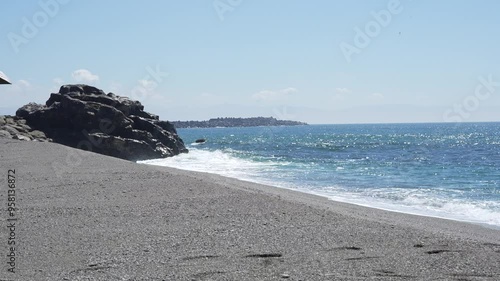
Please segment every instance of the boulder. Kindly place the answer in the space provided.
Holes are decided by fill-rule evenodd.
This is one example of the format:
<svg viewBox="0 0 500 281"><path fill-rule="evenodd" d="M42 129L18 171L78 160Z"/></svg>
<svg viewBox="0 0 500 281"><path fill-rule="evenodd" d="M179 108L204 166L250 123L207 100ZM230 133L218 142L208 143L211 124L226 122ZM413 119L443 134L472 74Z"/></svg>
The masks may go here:
<svg viewBox="0 0 500 281"><path fill-rule="evenodd" d="M38 140L42 140L44 135L58 143L124 159L135 161L156 158L162 158L188 152L182 140L178 135L172 123L159 120L158 116L144 111L144 106L139 102L112 93L106 94L100 89L91 86L81 85L63 85L57 93L52 93L44 105L34 103L30 103L16 110L16 117L25 121L27 127L33 129L31 137ZM9 120L5 118L0 121L10 126L10 130L17 128L8 124ZM14 131L7 131L12 135L19 135Z"/></svg>
<svg viewBox="0 0 500 281"><path fill-rule="evenodd" d="M29 103L20 108L16 111L16 116L23 118L27 117L28 115L34 112L42 109L46 107L45 106L35 103Z"/></svg>
<svg viewBox="0 0 500 281"><path fill-rule="evenodd" d="M12 136L8 131L4 130L0 130L0 138L12 138Z"/></svg>
<svg viewBox="0 0 500 281"><path fill-rule="evenodd" d="M45 139L47 138L45 134L41 131L37 130L34 130L30 132L30 135L35 139Z"/></svg>
<svg viewBox="0 0 500 281"><path fill-rule="evenodd" d="M4 125L2 129L10 133L10 135L16 135L20 133L17 129L13 127L14 126L10 124L8 125Z"/></svg>
<svg viewBox="0 0 500 281"><path fill-rule="evenodd" d="M15 139L21 140L28 141L32 140L32 138L28 136L20 134L16 135L12 138Z"/></svg>
<svg viewBox="0 0 500 281"><path fill-rule="evenodd" d="M34 130L26 124L26 120L22 118L15 116L14 117L10 116L0 116L0 138L8 138L28 141L30 140L45 141L49 141L49 140L44 133L40 131ZM29 105L26 109L29 110Z"/></svg>

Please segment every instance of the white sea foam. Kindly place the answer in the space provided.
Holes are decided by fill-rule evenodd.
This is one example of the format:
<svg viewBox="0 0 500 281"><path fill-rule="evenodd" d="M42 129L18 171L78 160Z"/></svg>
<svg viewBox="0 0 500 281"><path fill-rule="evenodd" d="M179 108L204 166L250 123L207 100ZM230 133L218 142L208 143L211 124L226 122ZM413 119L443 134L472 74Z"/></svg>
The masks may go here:
<svg viewBox="0 0 500 281"><path fill-rule="evenodd" d="M387 210L412 214L450 219L485 224L500 228L500 202L492 201L478 201L463 199L450 199L446 190L432 189L392 188L352 189L348 187L328 186L307 186L297 181L293 181L286 177L287 173L280 167L290 163L268 161L259 162L248 159L243 159L233 155L236 151L226 150L209 151L191 147L189 153L170 158L140 161L140 163L176 168L188 170L213 173L243 180L297 190L322 196L338 201ZM339 166L340 170L344 168Z"/></svg>
<svg viewBox="0 0 500 281"><path fill-rule="evenodd" d="M190 152L186 154L182 154L175 157L160 159L156 159L143 161L139 161L139 163L170 167L193 171L214 173L221 175L246 180L251 180L259 177L263 169L271 169L274 165L271 163L264 163L241 159L230 155L229 153L220 150L212 151L208 151L194 148L190 148Z"/></svg>
<svg viewBox="0 0 500 281"><path fill-rule="evenodd" d="M421 191L417 189L387 189L386 193L379 190L367 190L363 192L357 193L347 191L346 188L322 188L318 190L303 190L306 192L328 197L333 200L386 210L417 215L441 218L489 225L500 229L500 202L488 201L483 202L467 201L464 199L450 199L442 198L431 192Z"/></svg>

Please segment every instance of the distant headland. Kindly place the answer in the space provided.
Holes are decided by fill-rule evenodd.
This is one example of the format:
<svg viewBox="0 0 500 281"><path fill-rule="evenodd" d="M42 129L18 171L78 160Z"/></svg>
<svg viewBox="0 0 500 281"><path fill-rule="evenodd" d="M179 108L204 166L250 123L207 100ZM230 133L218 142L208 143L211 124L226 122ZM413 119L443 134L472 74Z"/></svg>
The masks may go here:
<svg viewBox="0 0 500 281"><path fill-rule="evenodd" d="M266 126L287 126L308 125L307 123L295 121L285 120L279 120L273 117L262 117L240 118L213 118L209 120L205 121L170 121L176 128L201 128L224 127L243 127Z"/></svg>

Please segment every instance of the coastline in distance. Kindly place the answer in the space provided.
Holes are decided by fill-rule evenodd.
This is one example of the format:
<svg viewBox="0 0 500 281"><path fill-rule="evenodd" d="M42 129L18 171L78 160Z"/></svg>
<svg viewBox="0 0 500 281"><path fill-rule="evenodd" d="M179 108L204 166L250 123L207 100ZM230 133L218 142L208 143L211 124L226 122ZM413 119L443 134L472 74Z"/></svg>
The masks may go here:
<svg viewBox="0 0 500 281"><path fill-rule="evenodd" d="M171 121L172 124L174 124L175 128L200 128L223 127L243 127L266 126L287 126L308 125L307 123L295 121L285 120L279 120L273 117L262 117L240 118L236 118L228 117L226 118L214 118L204 121Z"/></svg>

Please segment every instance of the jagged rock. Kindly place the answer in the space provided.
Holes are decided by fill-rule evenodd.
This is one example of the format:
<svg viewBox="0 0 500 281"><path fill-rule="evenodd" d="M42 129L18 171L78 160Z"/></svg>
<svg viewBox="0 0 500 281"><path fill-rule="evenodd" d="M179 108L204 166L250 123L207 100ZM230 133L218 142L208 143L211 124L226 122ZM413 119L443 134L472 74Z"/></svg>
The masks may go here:
<svg viewBox="0 0 500 281"><path fill-rule="evenodd" d="M64 85L60 87L59 93L63 95L70 93L84 93L88 95L92 94L95 95L105 95L104 91L95 87L83 84L71 84L67 85Z"/></svg>
<svg viewBox="0 0 500 281"><path fill-rule="evenodd" d="M16 111L16 116L21 117L19 118L24 118L30 114L34 112L42 109L46 107L45 106L35 103L29 103L20 108Z"/></svg>
<svg viewBox="0 0 500 281"><path fill-rule="evenodd" d="M26 120L19 117L5 116L0 116L0 138L8 138L28 141L31 140L44 141L48 141L48 140L44 133L39 131L34 130L26 124Z"/></svg>
<svg viewBox="0 0 500 281"><path fill-rule="evenodd" d="M2 129L10 133L10 135L14 135L12 136L19 134L19 131L15 128L11 126L13 125L4 125Z"/></svg>
<svg viewBox="0 0 500 281"><path fill-rule="evenodd" d="M30 132L30 135L35 139L45 139L47 138L45 134L41 131L37 130L34 130Z"/></svg>
<svg viewBox="0 0 500 281"><path fill-rule="evenodd" d="M178 136L174 126L169 121L161 121L158 116L144 111L144 107L140 102L116 95L112 93L106 94L100 89L86 85L63 85L57 93L52 93L44 105L32 103L25 105L16 111L16 117L25 119L28 126L36 130L29 135L34 139L43 140L42 133L56 142L75 147L93 151L99 153L130 160L138 160L167 157L187 152L183 142ZM4 123L8 123L6 118Z"/></svg>
<svg viewBox="0 0 500 281"><path fill-rule="evenodd" d="M0 138L12 138L12 136L8 131L4 130L0 130Z"/></svg>
<svg viewBox="0 0 500 281"><path fill-rule="evenodd" d="M24 124L18 123L16 124L10 125L10 127L15 129L20 132L26 132L31 130L31 127L28 126Z"/></svg>
<svg viewBox="0 0 500 281"><path fill-rule="evenodd" d="M15 139L27 141L33 140L30 137L20 134L16 135L12 138Z"/></svg>
<svg viewBox="0 0 500 281"><path fill-rule="evenodd" d="M106 155L127 159L131 158L136 159L145 159L158 158L158 156L167 157L172 155L171 150L162 150L165 148L161 145L154 147L154 148L145 141L108 135L101 133L93 133L89 135L93 140L95 145L97 143L101 150L106 151Z"/></svg>
<svg viewBox="0 0 500 281"><path fill-rule="evenodd" d="M175 126L170 122L168 121L154 121L153 123L157 125L163 129L167 131L172 131L176 133L177 133Z"/></svg>

